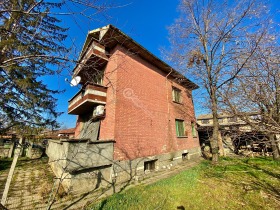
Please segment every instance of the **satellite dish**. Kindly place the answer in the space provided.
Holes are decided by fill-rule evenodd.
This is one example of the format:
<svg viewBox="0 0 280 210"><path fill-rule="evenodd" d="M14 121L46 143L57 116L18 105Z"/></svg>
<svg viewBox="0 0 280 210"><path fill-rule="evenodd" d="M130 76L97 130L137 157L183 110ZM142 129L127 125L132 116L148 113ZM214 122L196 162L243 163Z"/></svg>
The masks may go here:
<svg viewBox="0 0 280 210"><path fill-rule="evenodd" d="M81 77L79 76L74 77L71 81L70 84L71 87L76 86L80 83L81 79Z"/></svg>

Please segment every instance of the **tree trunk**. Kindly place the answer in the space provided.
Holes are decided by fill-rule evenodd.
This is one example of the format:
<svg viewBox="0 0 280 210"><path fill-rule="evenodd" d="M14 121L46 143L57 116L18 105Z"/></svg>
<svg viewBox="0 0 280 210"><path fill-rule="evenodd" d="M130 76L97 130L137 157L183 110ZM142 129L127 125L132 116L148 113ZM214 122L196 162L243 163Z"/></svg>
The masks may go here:
<svg viewBox="0 0 280 210"><path fill-rule="evenodd" d="M277 143L276 139L274 134L269 134L269 139L271 143L272 148L273 158L275 160L280 160L280 153Z"/></svg>
<svg viewBox="0 0 280 210"><path fill-rule="evenodd" d="M218 144L219 130L218 115L216 93L213 87L211 90L211 99L212 105L213 123L213 132L211 140L210 138L210 143L212 154L212 164L216 164L218 163L219 155L219 148Z"/></svg>

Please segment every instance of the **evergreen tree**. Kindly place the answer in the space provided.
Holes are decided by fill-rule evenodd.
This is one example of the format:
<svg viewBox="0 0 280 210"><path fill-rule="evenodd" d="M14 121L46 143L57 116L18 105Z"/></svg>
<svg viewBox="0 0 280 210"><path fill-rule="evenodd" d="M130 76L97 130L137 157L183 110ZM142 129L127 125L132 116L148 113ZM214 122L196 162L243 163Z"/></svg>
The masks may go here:
<svg viewBox="0 0 280 210"><path fill-rule="evenodd" d="M56 126L56 117L60 114L55 110L56 100L53 96L60 91L49 89L47 85L43 83L42 78L47 75L52 75L57 73L56 69L65 61L65 55L68 51L62 42L66 39L66 33L67 29L59 26L60 21L49 12L61 8L62 4L41 0L3 0L0 4L0 132L16 125L47 126Z"/></svg>

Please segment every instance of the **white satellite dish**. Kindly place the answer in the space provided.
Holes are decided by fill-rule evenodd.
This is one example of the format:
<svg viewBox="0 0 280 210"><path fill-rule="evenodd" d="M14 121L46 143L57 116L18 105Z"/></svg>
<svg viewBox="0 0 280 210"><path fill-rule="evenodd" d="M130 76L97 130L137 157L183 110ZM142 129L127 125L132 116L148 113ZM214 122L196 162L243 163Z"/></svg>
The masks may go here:
<svg viewBox="0 0 280 210"><path fill-rule="evenodd" d="M77 86L80 82L81 81L81 77L79 76L74 77L71 81L70 84L70 86L74 87L72 86Z"/></svg>

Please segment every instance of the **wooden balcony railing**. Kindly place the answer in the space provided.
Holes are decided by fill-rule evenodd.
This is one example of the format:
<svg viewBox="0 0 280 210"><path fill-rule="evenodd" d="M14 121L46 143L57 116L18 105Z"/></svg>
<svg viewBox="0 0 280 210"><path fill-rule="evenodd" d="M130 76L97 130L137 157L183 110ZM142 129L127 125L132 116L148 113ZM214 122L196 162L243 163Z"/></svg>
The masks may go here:
<svg viewBox="0 0 280 210"><path fill-rule="evenodd" d="M107 54L109 54L105 51L105 47L94 41L92 41L86 49L82 56L80 60L80 63L75 67L74 71L74 75L81 75L83 70L86 69L92 68L99 69L103 67L108 61L108 57Z"/></svg>
<svg viewBox="0 0 280 210"><path fill-rule="evenodd" d="M92 111L93 106L101 104L106 104L106 95L107 89L106 87L94 84L88 84L85 88L81 90L73 97L67 102L69 102L68 109L68 114L70 114L79 115L89 111Z"/></svg>

